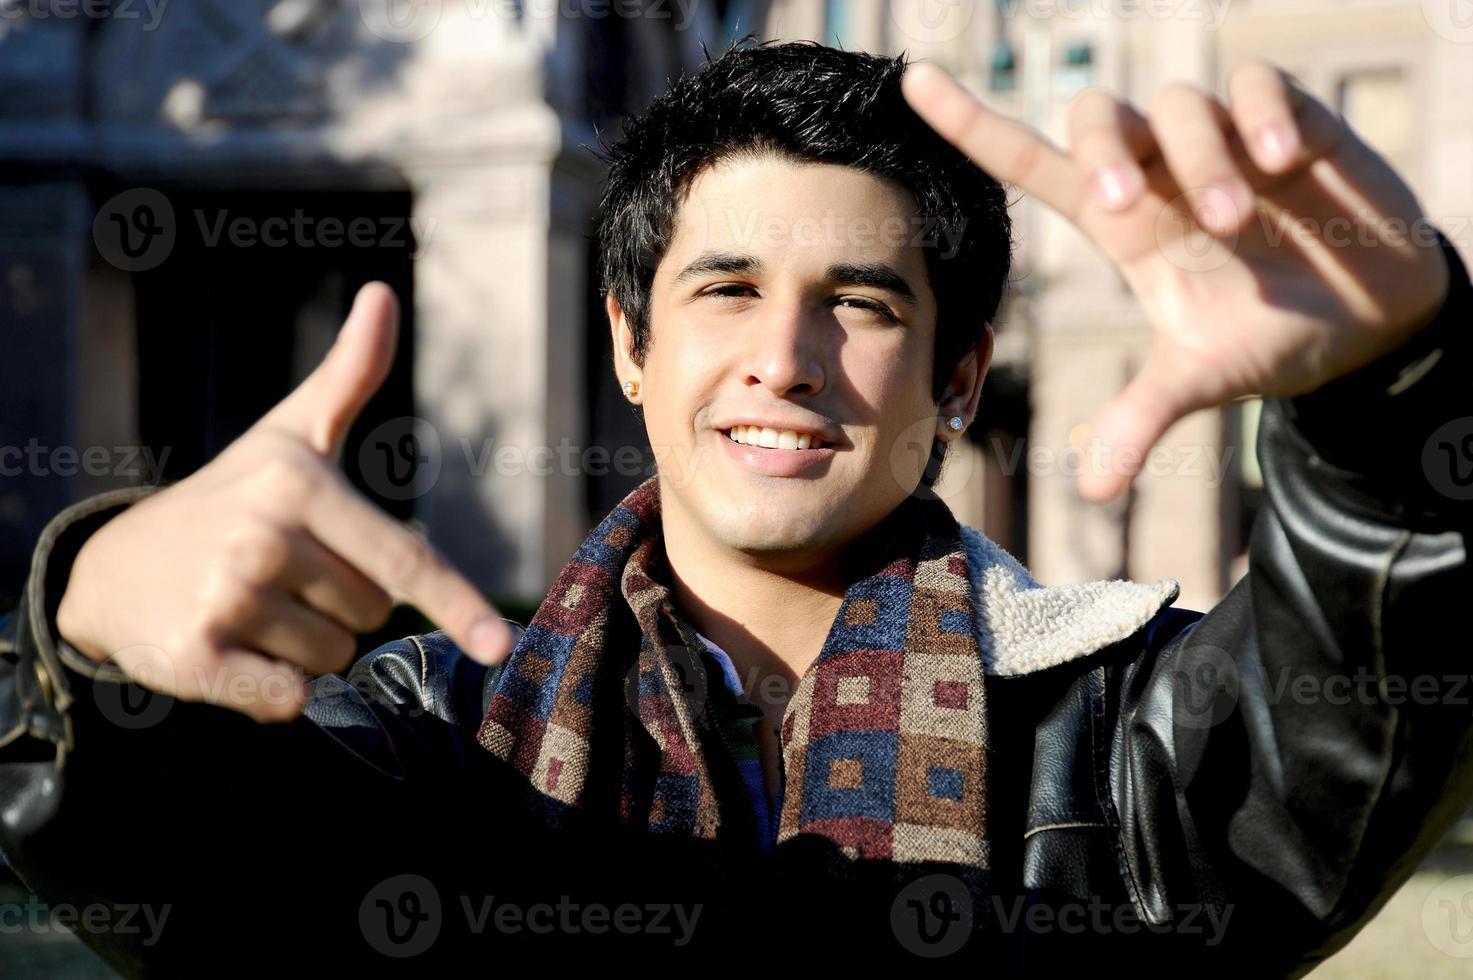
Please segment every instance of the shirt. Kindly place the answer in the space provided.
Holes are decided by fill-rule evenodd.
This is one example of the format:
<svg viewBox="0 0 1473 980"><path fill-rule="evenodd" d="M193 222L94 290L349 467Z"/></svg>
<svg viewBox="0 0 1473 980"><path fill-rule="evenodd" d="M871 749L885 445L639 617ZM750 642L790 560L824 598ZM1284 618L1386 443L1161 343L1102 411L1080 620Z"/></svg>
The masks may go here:
<svg viewBox="0 0 1473 980"><path fill-rule="evenodd" d="M779 777L776 799L768 799L760 751L759 726L765 725L765 713L747 699L733 663L725 651L704 635L696 633L717 666L725 688L733 695L737 707L730 713L727 743L732 746L735 761L747 791L758 833L758 843L762 850L769 851L775 846L782 809L783 790L782 753L778 751Z"/></svg>

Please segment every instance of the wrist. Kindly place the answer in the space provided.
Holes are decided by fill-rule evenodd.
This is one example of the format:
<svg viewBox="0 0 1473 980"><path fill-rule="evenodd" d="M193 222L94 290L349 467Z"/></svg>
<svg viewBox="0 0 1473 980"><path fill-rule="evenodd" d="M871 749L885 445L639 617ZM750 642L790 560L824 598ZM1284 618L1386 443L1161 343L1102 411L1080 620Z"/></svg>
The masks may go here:
<svg viewBox="0 0 1473 980"><path fill-rule="evenodd" d="M95 621L96 604L92 597L97 593L91 586L91 567L88 558L96 555L97 536L105 529L98 529L81 547L72 565L56 611L55 620L57 636L91 661L100 664L110 659L105 644L99 642Z"/></svg>

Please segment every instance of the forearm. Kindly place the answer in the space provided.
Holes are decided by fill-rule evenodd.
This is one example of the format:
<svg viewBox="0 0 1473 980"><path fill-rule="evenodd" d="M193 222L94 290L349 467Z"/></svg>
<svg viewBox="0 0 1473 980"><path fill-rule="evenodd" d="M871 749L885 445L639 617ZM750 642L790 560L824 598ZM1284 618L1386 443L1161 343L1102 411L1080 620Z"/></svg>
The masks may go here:
<svg viewBox="0 0 1473 980"><path fill-rule="evenodd" d="M453 751L466 734L446 719L447 690L383 691L330 676L316 680L307 713L290 723L265 725L219 706L155 694L89 662L57 640L55 608L70 560L87 534L116 509L89 516L87 505L59 517L42 539L0 666L0 848L28 888L51 904L149 908L165 923L157 937L145 931L79 934L126 974L198 970L210 948L248 944L264 908L280 921L298 921L365 952L355 919L357 904L378 881L400 868L431 876L460 871L488 857L491 844L513 821L494 801L507 798L503 773L486 752ZM484 813L485 841L416 832L428 813ZM457 678L462 686L477 685L478 675ZM294 906L279 908L289 892Z"/></svg>
<svg viewBox="0 0 1473 980"><path fill-rule="evenodd" d="M1152 914L1168 919L1183 902L1234 906L1233 932L1246 940L1239 953L1266 962L1274 945L1253 948L1253 936L1285 935L1284 950L1308 964L1333 951L1389 897L1473 797L1467 655L1461 644L1448 644L1445 624L1471 591L1464 534L1470 503L1444 493L1424 468L1422 449L1440 426L1469 412L1464 380L1473 369L1467 327L1473 304L1466 272L1455 265L1453 288L1439 317L1411 345L1376 364L1299 399L1267 402L1258 439L1267 503L1251 535L1249 575L1199 622L1118 674L1120 710L1113 779L1131 875Z"/></svg>

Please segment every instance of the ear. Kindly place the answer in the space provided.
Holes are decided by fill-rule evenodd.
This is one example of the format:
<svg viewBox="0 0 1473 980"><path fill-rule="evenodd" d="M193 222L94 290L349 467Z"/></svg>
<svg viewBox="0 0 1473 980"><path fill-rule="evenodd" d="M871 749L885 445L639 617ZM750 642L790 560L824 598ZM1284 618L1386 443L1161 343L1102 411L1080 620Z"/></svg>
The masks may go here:
<svg viewBox="0 0 1473 980"><path fill-rule="evenodd" d="M992 326L987 324L977 346L960 360L953 372L938 406L938 437L946 443L961 438L976 416L984 381L991 361L994 345L994 334ZM958 416L964 421L961 430L953 431L947 423L954 416Z"/></svg>
<svg viewBox="0 0 1473 980"><path fill-rule="evenodd" d="M610 325L612 341L614 364L617 379L621 389L626 382L631 381L638 383L642 382L642 370L633 357L634 336L624 312L613 291L609 289L605 298L605 306ZM630 401L639 402L638 394Z"/></svg>

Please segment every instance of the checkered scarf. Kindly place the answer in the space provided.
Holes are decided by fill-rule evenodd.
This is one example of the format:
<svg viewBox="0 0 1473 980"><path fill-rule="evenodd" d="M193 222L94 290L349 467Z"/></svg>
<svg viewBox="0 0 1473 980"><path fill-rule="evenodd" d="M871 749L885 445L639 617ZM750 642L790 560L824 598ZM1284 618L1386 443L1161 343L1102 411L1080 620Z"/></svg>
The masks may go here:
<svg viewBox="0 0 1473 980"><path fill-rule="evenodd" d="M940 863L974 886L989 866L988 811L985 792L987 725L969 570L958 525L943 503L911 497L850 554L846 595L817 660L802 678L785 713L781 734L787 780L777 844L805 834L829 838L846 857L928 866ZM657 484L652 479L635 490L591 533L561 573L510 656L478 735L479 742L526 777L533 812L553 826L565 826L574 812L673 834L715 839L723 828L711 771L721 740L691 670L700 670L696 634L673 606L661 534Z"/></svg>

